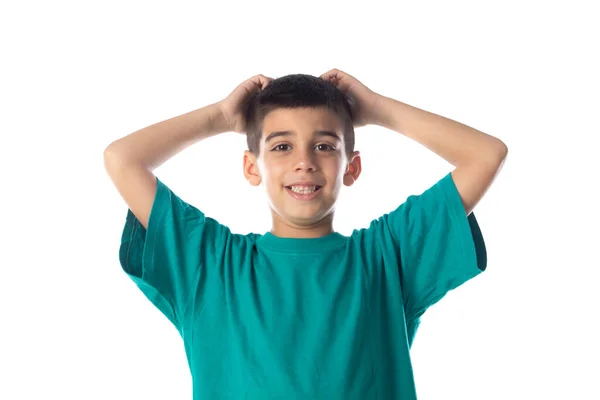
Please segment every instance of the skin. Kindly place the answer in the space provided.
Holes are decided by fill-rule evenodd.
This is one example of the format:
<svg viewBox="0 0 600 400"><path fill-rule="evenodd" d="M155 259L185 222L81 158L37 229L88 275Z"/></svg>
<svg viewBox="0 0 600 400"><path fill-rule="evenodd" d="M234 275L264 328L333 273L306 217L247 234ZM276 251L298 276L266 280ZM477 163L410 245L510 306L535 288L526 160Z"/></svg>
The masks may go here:
<svg viewBox="0 0 600 400"><path fill-rule="evenodd" d="M335 114L325 108L298 108L294 109L277 109L267 115L264 119L259 158L246 149L244 153L244 176L253 187L263 185L267 193L272 219L272 234L279 237L290 238L317 238L333 233L333 221L335 204L342 186L351 186L359 177L361 170L360 152L355 151L348 155L345 151L342 124ZM300 180L312 180L322 184L321 193L316 199L309 201L297 200L290 196L285 186ZM266 137L272 132L285 130L292 131L292 136L279 136L265 143ZM315 130L333 131L338 135L339 141L327 136L312 135Z"/></svg>

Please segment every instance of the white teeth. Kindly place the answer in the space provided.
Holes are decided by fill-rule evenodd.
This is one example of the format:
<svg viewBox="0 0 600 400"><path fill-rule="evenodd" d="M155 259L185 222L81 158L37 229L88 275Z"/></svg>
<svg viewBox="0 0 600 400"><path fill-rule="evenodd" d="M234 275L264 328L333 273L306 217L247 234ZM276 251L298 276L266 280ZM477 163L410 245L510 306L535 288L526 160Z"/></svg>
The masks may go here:
<svg viewBox="0 0 600 400"><path fill-rule="evenodd" d="M291 190L294 192L302 194L308 194L313 192L316 191L316 186L311 186L313 187L307 186L291 186Z"/></svg>

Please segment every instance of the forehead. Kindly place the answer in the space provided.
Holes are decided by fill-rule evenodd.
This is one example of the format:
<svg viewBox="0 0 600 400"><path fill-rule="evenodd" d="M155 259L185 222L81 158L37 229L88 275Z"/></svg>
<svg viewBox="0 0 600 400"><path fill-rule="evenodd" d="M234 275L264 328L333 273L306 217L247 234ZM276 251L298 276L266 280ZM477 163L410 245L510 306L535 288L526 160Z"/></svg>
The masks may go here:
<svg viewBox="0 0 600 400"><path fill-rule="evenodd" d="M271 133L278 131L290 131L295 134L304 135L311 135L318 130L337 132L340 137L342 132L342 125L341 121L336 114L326 108L306 108L287 109L277 109L269 113L264 119L262 137L264 141Z"/></svg>

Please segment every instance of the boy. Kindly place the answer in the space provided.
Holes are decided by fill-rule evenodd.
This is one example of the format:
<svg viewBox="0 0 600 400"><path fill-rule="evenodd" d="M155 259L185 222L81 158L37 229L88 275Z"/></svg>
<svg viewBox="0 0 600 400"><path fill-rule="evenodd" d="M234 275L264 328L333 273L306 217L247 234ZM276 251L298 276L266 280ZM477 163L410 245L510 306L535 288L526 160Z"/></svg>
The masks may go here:
<svg viewBox="0 0 600 400"><path fill-rule="evenodd" d="M105 168L129 207L120 250L120 261L124 270L153 304L175 325L183 339L192 376L194 399L417 399L409 352L421 315L448 292L486 269L486 248L473 210L501 168L508 151L502 141L450 120L431 114L375 93L348 74L334 68L319 78L297 74L273 80L260 74L242 83L223 101L140 130L110 144L105 151ZM377 124L410 136L457 167L420 196L411 196L395 210L346 237L332 230L333 211L341 185L351 186L361 173L360 154L354 150L354 127ZM266 187L272 215L272 230L263 234L237 234L178 197L150 171L192 143L228 131L247 133L248 149L244 155L244 174L250 185Z"/></svg>

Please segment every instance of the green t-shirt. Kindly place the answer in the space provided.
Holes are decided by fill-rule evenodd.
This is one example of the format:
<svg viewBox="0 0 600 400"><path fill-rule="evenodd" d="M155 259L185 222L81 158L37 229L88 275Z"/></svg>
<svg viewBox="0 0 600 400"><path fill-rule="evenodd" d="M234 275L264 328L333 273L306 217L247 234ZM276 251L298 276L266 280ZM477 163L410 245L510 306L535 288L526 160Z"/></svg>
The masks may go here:
<svg viewBox="0 0 600 400"><path fill-rule="evenodd" d="M143 293L174 325L182 337L192 377L194 400L240 399L415 400L416 393L409 351L423 313L448 292L485 270L487 261L484 240L473 212L467 217L452 177L450 173L419 196L410 196L395 210L371 222L368 228L354 230L350 236L332 233L324 237L303 239L277 237L272 234L237 234L181 199L157 178L157 190L146 230L128 209L119 255L122 267Z"/></svg>

